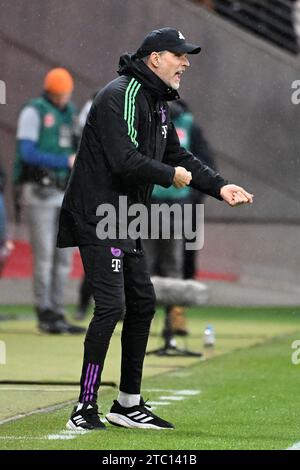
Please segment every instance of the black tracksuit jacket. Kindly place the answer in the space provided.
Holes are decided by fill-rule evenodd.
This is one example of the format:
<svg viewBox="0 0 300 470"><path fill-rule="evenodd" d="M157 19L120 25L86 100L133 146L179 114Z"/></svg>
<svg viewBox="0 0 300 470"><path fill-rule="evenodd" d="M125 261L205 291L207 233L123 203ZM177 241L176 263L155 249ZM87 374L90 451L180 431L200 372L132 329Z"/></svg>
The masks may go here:
<svg viewBox="0 0 300 470"><path fill-rule="evenodd" d="M173 124L170 120L167 102L179 98L178 93L170 88L139 59L134 59L129 53L120 57L119 77L111 82L96 95L84 128L79 149L62 205L57 243L59 247L76 246L88 244L100 244L120 248L129 253L137 250L138 243L130 238L100 240L96 234L96 226L102 217L96 215L97 206L107 203L119 208L119 196L127 196L129 205L140 202L148 206L154 183L168 188L172 183L176 166L181 166L192 172L192 187L220 200L220 189L226 182L221 176L203 164L189 152L181 147ZM118 217L115 224L118 228Z"/></svg>

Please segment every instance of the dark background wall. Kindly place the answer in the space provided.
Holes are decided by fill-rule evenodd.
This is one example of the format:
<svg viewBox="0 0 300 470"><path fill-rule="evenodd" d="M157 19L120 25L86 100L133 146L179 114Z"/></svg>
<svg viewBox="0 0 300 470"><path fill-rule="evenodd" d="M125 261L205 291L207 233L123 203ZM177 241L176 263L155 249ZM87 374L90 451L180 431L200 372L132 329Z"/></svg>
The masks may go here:
<svg viewBox="0 0 300 470"><path fill-rule="evenodd" d="M292 82L300 77L299 59L282 52L188 1L180 0L69 0L62 2L55 0L0 0L0 79L5 81L7 89L7 105L0 105L0 152L9 172L12 164L14 151L14 137L17 115L21 104L40 92L43 76L53 66L65 66L74 73L76 84L74 100L80 107L90 94L116 76L119 55L125 51L134 51L147 32L155 28L169 25L179 28L189 41L200 43L204 49L200 55L191 58L191 67L184 77L180 92L189 103L217 155L219 169L224 176L245 186L256 194L256 202L252 207L232 209L214 200L207 201L206 208L208 241L202 258L209 265L215 265L217 259L224 269L236 270L242 275L256 270L255 266L268 264L269 268L260 271L271 277L277 257L280 252L287 267L295 263L294 244L289 247L289 240L298 239L300 206L300 154L299 121L300 106L291 104ZM216 234L222 240L222 251L216 259L216 246L209 244ZM252 229L253 233L247 243L247 260L234 252L246 251L239 237L247 238ZM297 277L297 267L285 271L285 279ZM263 252L259 249L261 233L266 243ZM7 194L9 208L11 203Z"/></svg>

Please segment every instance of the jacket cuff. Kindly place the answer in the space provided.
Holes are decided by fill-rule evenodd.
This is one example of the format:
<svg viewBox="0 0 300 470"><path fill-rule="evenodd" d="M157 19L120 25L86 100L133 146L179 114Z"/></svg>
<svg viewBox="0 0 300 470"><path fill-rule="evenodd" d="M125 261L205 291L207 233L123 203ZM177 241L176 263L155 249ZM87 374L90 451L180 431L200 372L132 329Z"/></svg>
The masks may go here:
<svg viewBox="0 0 300 470"><path fill-rule="evenodd" d="M164 164L164 173L162 176L162 180L159 184L164 187L167 188L171 186L172 185L175 173L175 168L168 165Z"/></svg>
<svg viewBox="0 0 300 470"><path fill-rule="evenodd" d="M211 193L211 197L212 196L221 201L223 201L223 199L220 195L220 191L222 187L228 184L228 181L223 179L224 178L218 177L218 180L217 180Z"/></svg>

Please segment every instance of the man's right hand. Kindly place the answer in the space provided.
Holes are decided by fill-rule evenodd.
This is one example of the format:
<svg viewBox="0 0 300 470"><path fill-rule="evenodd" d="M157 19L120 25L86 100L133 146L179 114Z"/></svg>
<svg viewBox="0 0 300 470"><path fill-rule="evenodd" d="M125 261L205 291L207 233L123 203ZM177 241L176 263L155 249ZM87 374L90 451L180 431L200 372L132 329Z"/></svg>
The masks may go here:
<svg viewBox="0 0 300 470"><path fill-rule="evenodd" d="M173 186L175 186L177 188L182 188L189 184L192 179L192 174L183 167L177 166L179 167L175 167L175 174L173 180Z"/></svg>

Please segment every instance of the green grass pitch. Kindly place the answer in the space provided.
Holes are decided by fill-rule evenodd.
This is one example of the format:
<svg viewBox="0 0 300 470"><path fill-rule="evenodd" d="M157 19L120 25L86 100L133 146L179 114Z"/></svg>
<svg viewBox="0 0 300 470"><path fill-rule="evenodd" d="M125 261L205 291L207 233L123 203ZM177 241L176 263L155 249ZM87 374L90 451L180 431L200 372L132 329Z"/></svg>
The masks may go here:
<svg viewBox="0 0 300 470"><path fill-rule="evenodd" d="M178 340L178 345L195 351L202 350L202 333L207 322L214 325L216 333L216 345L214 351L205 352L205 359L191 358L168 358L149 355L145 361L145 372L143 384L143 397L155 403L155 412L175 424L176 429L171 431L128 430L107 425L108 432L90 432L79 436L65 431L65 424L78 393L78 386L56 385L0 385L0 449L65 449L130 450L145 449L149 450L256 449L285 449L300 441L300 365L294 365L291 360L293 341L300 339L300 312L294 308L211 308L189 310L188 321L191 334L186 341ZM77 381L80 373L83 337L46 336L37 333L30 307L7 307L1 306L0 314L18 315L18 319L0 321L0 340L5 342L7 364L0 366L0 380L47 381ZM112 340L102 380L118 382L120 355L120 324ZM163 316L159 312L152 326L149 349L161 346L160 332L163 324ZM117 394L117 389L105 386L101 392L100 407L105 416ZM14 419L22 413L23 418Z"/></svg>

